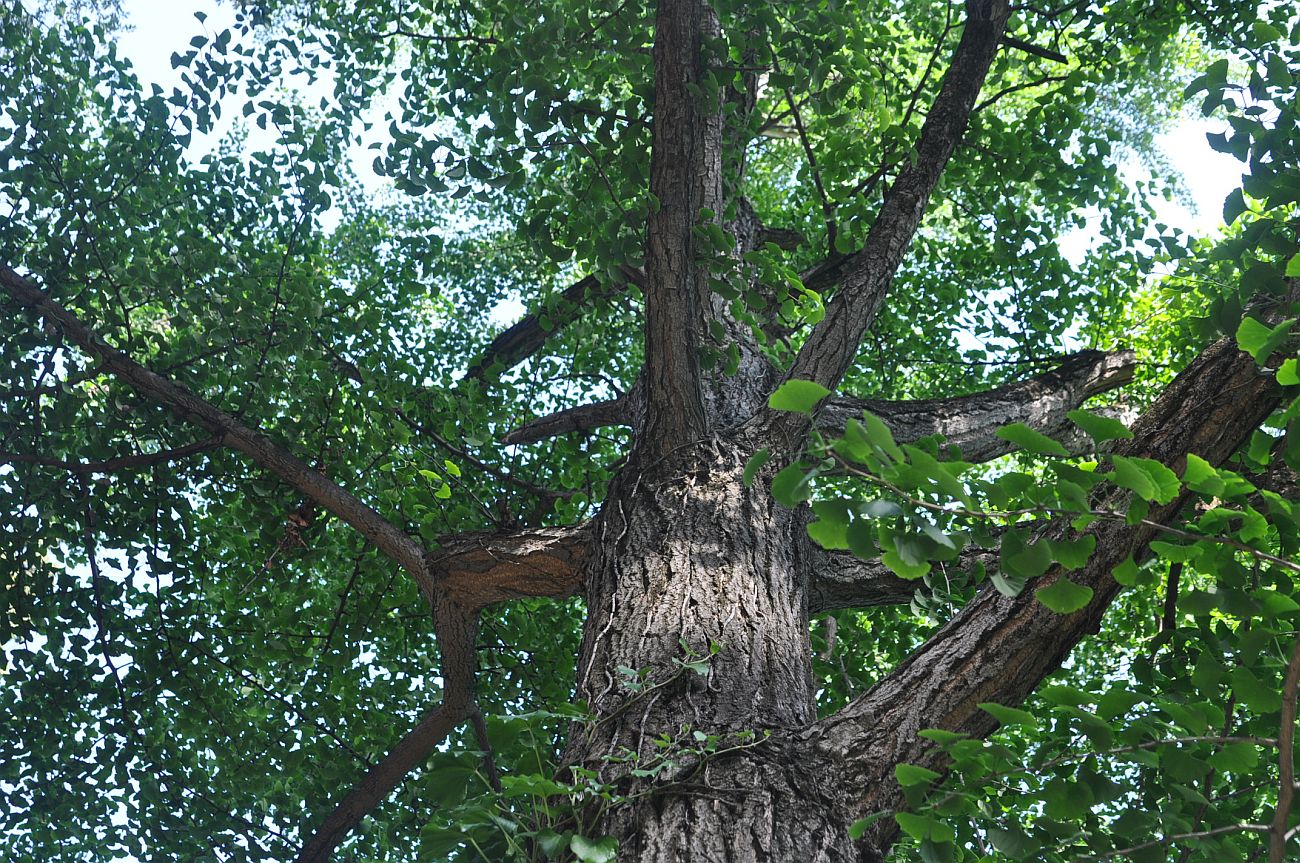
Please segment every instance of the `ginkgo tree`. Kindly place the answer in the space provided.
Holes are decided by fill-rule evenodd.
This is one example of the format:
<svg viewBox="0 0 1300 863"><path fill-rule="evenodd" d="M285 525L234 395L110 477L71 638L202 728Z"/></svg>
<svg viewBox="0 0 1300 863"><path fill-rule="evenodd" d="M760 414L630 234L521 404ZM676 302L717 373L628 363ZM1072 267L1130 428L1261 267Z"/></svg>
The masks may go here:
<svg viewBox="0 0 1300 863"><path fill-rule="evenodd" d="M1287 860L1300 848L1294 746L1300 659L1297 359L1300 23L1288 5L1229 0L1052 4L571 0L242 2L229 30L198 18L189 44L169 46L175 86L142 85L116 47L113 8L0 5L0 305L0 596L0 848L13 860L535 860L628 861ZM1159 222L1151 201L1180 193L1153 142L1190 110L1217 118L1210 144L1244 163L1217 237L1194 238ZM497 314L523 306L521 319L498 333Z"/></svg>

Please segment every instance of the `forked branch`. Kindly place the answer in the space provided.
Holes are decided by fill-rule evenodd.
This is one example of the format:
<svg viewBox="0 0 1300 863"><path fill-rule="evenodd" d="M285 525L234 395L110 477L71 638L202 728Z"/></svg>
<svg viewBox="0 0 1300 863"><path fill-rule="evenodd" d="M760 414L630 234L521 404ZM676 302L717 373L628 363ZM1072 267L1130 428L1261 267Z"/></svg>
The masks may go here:
<svg viewBox="0 0 1300 863"><path fill-rule="evenodd" d="M473 697L473 681L476 668L474 641L477 628L477 613L452 600L444 591L438 590L434 600L435 624L441 656L442 703L430 712L377 764L362 777L325 818L301 849L296 863L326 863L339 843L404 780L409 773L423 764L452 731L477 711Z"/></svg>
<svg viewBox="0 0 1300 863"><path fill-rule="evenodd" d="M825 318L816 326L797 355L787 378L815 381L833 391L852 362L862 338L881 305L893 277L919 225L931 195L951 155L966 130L972 110L1002 38L1009 12L1006 0L967 0L965 30L916 143L916 160L902 170L887 193L862 249L846 263L843 285L827 308ZM784 426L783 438L795 442L807 428L794 413L767 417L763 421Z"/></svg>

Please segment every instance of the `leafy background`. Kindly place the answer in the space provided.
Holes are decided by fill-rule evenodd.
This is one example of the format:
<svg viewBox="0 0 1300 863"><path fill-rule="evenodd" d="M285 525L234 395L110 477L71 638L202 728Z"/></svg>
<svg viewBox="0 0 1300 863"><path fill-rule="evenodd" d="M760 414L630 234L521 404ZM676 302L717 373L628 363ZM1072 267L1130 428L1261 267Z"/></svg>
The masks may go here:
<svg viewBox="0 0 1300 863"><path fill-rule="evenodd" d="M161 46L180 76L174 89L142 84L115 44L121 25L113 7L15 4L0 9L0 247L11 266L38 277L115 345L263 430L424 538L512 523L565 524L591 514L628 444L617 428L514 448L496 441L527 418L629 389L639 368L639 294L615 275L638 261L645 217L651 10L641 2L330 3L242 3L231 30L196 24L192 43ZM37 457L0 469L0 639L6 708L0 721L1 847L11 859L277 859L364 767L380 758L439 694L438 657L414 587L354 534L233 455L219 450L111 475L59 467L204 443L203 437L52 339L9 304L0 327L0 434L5 452ZM1297 21L1286 5L1123 3L1069 6L1058 33L1067 64L1004 50L993 71L1000 98L978 112L845 391L894 399L959 394L1017 379L1070 348L1135 346L1140 370L1123 398L1135 408L1216 335L1237 333L1254 297L1281 291L1295 254ZM1278 737L1281 676L1296 630L1295 574L1242 551L1191 542L1144 565L1104 626L988 747L952 742L955 772L926 795L929 776L899 775L917 794L897 859L1089 859L1151 840L1266 820L1277 792L1276 751L1251 740ZM725 68L710 85L733 88L751 64L775 64L748 129L743 191L766 223L799 230L807 242L762 262L774 272L796 272L859 241L932 96L961 11L945 3L717 3L729 36L711 49ZM349 859L496 859L525 845L514 836L553 822L553 764L569 721L580 604L524 600L495 610L480 634L481 697L511 790L502 801L489 794L471 741L458 741L403 786L344 850ZM837 614L812 626L821 704L828 711L868 687L974 591L977 573L954 583L922 582L913 607ZM1245 163L1217 236L1194 237L1160 224L1151 199L1180 192L1153 144L1188 104L1226 124L1211 144ZM1286 559L1297 550L1292 506L1217 492L1203 500L1239 510L1207 531ZM502 325L494 310L518 306L556 327L543 351L518 368L477 382L462 374ZM1134 860L1248 860L1259 842L1248 830L1227 831L1133 851ZM1298 459L1290 410L1229 467L1249 478ZM992 466L979 482L1060 487L1052 459L1030 451ZM612 290L576 311L556 297L584 272L604 273ZM789 337L768 347L779 362L796 350L816 302L788 309ZM821 498L877 499L869 484L826 478L815 486ZM1060 239L1086 222L1097 239L1075 260ZM1172 566L1182 571L1173 625L1162 626ZM1050 34L1025 9L1011 30L1049 40ZM815 177L794 124L793 102L819 164ZM580 781L566 793L578 801L610 794ZM595 842L570 848L585 860L607 853ZM907 535L911 508L881 535ZM1243 740L1157 743L1201 736Z"/></svg>

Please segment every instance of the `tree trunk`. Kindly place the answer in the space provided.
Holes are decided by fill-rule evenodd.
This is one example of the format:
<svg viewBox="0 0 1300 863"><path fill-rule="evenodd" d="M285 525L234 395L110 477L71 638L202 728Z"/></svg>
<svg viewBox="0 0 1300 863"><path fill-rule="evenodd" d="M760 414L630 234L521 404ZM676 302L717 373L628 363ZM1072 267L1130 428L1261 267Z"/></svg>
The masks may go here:
<svg viewBox="0 0 1300 863"><path fill-rule="evenodd" d="M619 838L619 861L858 860L846 831L850 820L835 812L809 761L797 758L788 734L815 720L807 614L806 569L799 559L801 544L791 541L799 514L775 504L762 477L746 488L740 479L751 447L713 439L674 459L625 471L599 517L587 585L588 613L578 673L578 697L590 705L592 721L574 726L566 761L594 772L632 800L598 818L593 832Z"/></svg>

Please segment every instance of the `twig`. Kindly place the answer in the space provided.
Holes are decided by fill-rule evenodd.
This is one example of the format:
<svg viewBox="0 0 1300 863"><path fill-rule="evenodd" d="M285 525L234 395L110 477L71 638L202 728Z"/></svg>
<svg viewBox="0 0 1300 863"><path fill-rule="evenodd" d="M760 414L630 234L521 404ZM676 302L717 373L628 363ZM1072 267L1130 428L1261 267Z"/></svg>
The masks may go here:
<svg viewBox="0 0 1300 863"><path fill-rule="evenodd" d="M1044 48L1008 35L1004 35L1002 41L1006 45L1017 49L1031 55L1064 64L1069 62L1064 54L1050 49Z"/></svg>
<svg viewBox="0 0 1300 863"><path fill-rule="evenodd" d="M788 87L784 92L791 111L792 118L808 163L814 186L820 200L826 225L828 251L834 254L837 232L837 225L834 207L831 203L825 189L817 163L816 156L809 139L796 101ZM774 53L773 58L774 67L779 72Z"/></svg>
<svg viewBox="0 0 1300 863"><path fill-rule="evenodd" d="M1288 666L1282 692L1283 698L1279 734L1279 789L1277 806L1270 827L1269 863L1284 863L1286 843L1296 832L1295 828L1288 830L1287 825L1297 789L1295 778L1294 745L1298 690L1300 690L1300 638L1296 639Z"/></svg>
<svg viewBox="0 0 1300 863"><path fill-rule="evenodd" d="M1171 632L1176 628L1177 616L1177 607L1179 583L1183 568L1183 561L1174 561L1170 566L1167 578L1162 617L1159 628L1161 632Z"/></svg>
<svg viewBox="0 0 1300 863"><path fill-rule="evenodd" d="M213 437L177 448L150 453L118 457L100 462L85 462L71 461L31 454L0 451L0 463L18 464L22 463L57 468L76 474L111 473L117 471L144 468L218 447L221 443L219 438Z"/></svg>
<svg viewBox="0 0 1300 863"><path fill-rule="evenodd" d="M1069 516L1074 517L1085 515L1113 521L1129 521L1125 513L1099 509L1077 510L1066 510L1043 506L1036 506L1004 511L970 509L965 507L951 507L934 503L912 496L893 483L855 467L837 453L834 458L847 473L867 480L900 496L909 504L932 512L986 520L1014 521L1026 515ZM1300 564L1265 552L1227 537L1199 534L1175 528L1144 518L1138 523L1172 536L1197 541L1203 540L1230 547L1300 574Z"/></svg>
<svg viewBox="0 0 1300 863"><path fill-rule="evenodd" d="M1202 839L1235 832L1267 832L1269 828L1265 825L1249 824L1231 824L1208 830L1169 835L1136 845L1088 857L1082 859L1089 861L1099 861L1119 856L1133 853L1140 850L1189 839Z"/></svg>

